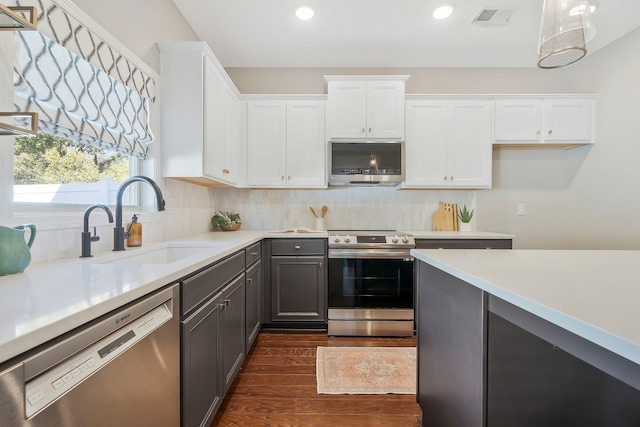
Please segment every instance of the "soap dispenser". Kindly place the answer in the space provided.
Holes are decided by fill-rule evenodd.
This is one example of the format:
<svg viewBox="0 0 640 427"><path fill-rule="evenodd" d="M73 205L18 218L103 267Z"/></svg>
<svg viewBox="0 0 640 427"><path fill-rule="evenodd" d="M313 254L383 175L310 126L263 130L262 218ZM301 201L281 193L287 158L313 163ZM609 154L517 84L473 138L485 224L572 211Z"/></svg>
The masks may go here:
<svg viewBox="0 0 640 427"><path fill-rule="evenodd" d="M134 214L131 221L127 226L128 237L126 241L127 247L138 247L142 245L142 224L138 222L138 218L136 214Z"/></svg>

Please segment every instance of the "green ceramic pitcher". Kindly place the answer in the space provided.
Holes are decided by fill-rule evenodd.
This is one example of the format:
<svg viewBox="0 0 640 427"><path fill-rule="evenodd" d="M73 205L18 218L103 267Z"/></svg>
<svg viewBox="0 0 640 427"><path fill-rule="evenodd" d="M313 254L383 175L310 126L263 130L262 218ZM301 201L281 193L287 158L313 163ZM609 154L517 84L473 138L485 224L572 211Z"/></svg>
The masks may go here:
<svg viewBox="0 0 640 427"><path fill-rule="evenodd" d="M36 227L32 224L25 224L12 228L0 226L0 276L23 272L29 264L31 260L30 249L35 239L36 233ZM25 236L27 228L31 230L30 236L27 243Z"/></svg>

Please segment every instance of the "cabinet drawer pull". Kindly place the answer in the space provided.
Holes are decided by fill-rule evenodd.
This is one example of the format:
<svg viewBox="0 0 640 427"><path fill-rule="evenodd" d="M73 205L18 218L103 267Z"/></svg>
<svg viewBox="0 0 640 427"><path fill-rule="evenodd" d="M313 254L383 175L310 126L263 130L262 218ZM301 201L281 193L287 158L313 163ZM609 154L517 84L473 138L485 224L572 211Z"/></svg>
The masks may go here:
<svg viewBox="0 0 640 427"><path fill-rule="evenodd" d="M250 255L255 256L259 255L259 252L251 252Z"/></svg>
<svg viewBox="0 0 640 427"><path fill-rule="evenodd" d="M226 299L228 300L224 300L220 305L222 310L227 310L227 309L230 305L230 300Z"/></svg>
<svg viewBox="0 0 640 427"><path fill-rule="evenodd" d="M298 250L301 249L301 246L299 245L296 245L295 244L294 249Z"/></svg>
<svg viewBox="0 0 640 427"><path fill-rule="evenodd" d="M247 280L247 284L253 284L253 280L252 278L248 278Z"/></svg>

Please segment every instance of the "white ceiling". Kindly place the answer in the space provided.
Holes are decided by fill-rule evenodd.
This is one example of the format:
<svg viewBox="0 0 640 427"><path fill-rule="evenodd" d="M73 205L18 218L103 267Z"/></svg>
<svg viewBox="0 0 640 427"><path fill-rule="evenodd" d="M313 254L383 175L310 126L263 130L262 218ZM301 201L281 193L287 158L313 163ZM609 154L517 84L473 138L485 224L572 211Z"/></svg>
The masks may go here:
<svg viewBox="0 0 640 427"><path fill-rule="evenodd" d="M543 0L272 0L172 0L201 39L206 40L224 67L536 67L537 61L536 49ZM597 31L595 38L587 45L588 55L640 26L640 0L598 0L592 2L599 7L592 15ZM487 7L513 10L511 22L505 26L483 27L470 23L482 8ZM444 1L455 6L454 14L448 20L438 21L432 18L432 11ZM293 11L300 4L311 5L317 12L311 21L299 21Z"/></svg>

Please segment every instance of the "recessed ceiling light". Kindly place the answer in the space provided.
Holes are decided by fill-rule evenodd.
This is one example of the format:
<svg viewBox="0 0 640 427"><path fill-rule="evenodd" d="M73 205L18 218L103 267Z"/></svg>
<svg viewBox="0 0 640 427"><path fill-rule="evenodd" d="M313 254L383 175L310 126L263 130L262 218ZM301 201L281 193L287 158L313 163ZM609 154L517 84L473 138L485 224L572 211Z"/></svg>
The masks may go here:
<svg viewBox="0 0 640 427"><path fill-rule="evenodd" d="M453 10L453 7L449 5L443 5L434 10L433 15L434 18L439 20L444 19L448 17L452 14Z"/></svg>
<svg viewBox="0 0 640 427"><path fill-rule="evenodd" d="M301 6L296 9L296 16L301 20L310 20L314 15L314 11L311 7L307 6Z"/></svg>

